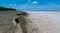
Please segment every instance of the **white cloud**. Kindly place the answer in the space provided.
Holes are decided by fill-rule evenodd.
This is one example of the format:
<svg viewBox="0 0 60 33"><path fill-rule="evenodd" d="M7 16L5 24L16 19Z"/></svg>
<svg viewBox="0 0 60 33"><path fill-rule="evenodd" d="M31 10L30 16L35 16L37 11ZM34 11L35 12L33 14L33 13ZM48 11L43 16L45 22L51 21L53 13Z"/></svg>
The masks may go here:
<svg viewBox="0 0 60 33"><path fill-rule="evenodd" d="M15 4L14 4L15 6L17 5Z"/></svg>
<svg viewBox="0 0 60 33"><path fill-rule="evenodd" d="M12 6L12 4L8 4L11 6Z"/></svg>
<svg viewBox="0 0 60 33"><path fill-rule="evenodd" d="M9 6L16 6L16 4L9 4Z"/></svg>
<svg viewBox="0 0 60 33"><path fill-rule="evenodd" d="M31 2L34 4L38 4L38 2L36 1Z"/></svg>

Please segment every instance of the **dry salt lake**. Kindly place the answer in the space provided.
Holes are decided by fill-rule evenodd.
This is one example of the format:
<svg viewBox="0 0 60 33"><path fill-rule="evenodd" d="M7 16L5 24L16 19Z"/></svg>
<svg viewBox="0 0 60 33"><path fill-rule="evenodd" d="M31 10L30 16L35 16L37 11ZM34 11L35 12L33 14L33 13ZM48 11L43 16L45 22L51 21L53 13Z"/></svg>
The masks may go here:
<svg viewBox="0 0 60 33"><path fill-rule="evenodd" d="M29 20L30 18L33 23L32 24L32 25L36 25L34 26L38 28L38 32L36 33L60 33L60 12L59 11L55 12L57 11L25 11L31 15L28 16L30 16ZM12 17L14 17L16 13L19 13L16 11L11 12L13 11L10 12L8 11L4 12L0 12L0 33L10 33L8 32L12 33L16 32L13 30L17 29L14 27L17 27L13 25L12 21ZM18 33L21 31L17 32Z"/></svg>

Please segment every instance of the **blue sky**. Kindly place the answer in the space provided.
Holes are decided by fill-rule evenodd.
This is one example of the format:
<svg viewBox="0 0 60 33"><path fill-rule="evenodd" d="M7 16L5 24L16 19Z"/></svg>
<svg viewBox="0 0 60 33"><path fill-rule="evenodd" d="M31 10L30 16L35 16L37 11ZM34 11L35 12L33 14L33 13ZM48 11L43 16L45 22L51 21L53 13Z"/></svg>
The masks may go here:
<svg viewBox="0 0 60 33"><path fill-rule="evenodd" d="M6 7L15 8L19 10L60 10L60 0L0 0L0 5Z"/></svg>

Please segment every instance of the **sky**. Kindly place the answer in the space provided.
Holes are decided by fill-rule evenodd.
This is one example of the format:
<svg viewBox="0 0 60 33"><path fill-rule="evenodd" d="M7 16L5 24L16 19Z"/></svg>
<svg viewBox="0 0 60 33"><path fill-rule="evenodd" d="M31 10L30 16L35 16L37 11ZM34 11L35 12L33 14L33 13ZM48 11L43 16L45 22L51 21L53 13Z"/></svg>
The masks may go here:
<svg viewBox="0 0 60 33"><path fill-rule="evenodd" d="M10 8L16 8L18 10L27 10L25 11L30 10L60 10L60 0L0 0L0 6L2 6Z"/></svg>

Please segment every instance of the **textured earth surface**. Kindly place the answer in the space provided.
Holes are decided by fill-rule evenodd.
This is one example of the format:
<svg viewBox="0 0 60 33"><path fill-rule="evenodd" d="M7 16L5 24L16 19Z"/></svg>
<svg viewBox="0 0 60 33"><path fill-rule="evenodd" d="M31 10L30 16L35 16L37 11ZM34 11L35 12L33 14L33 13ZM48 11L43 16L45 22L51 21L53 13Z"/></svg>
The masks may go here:
<svg viewBox="0 0 60 33"><path fill-rule="evenodd" d="M32 33L60 33L60 12L28 12L29 13L29 16L27 17L30 21L32 21L32 23L30 23L30 25L29 25L30 27L27 26L29 29L28 29L28 33L32 32ZM16 23L13 24L12 22L14 17L16 17L16 13L19 13L15 11L12 12L12 11L9 12L9 11L7 11L5 12L5 11L0 12L0 33L21 33L22 31L21 31L22 29L20 28L20 25L17 24L17 25L13 25L16 24ZM28 24L27 24L28 25Z"/></svg>
<svg viewBox="0 0 60 33"><path fill-rule="evenodd" d="M28 29L29 32L28 33L59 33L60 32L60 25L59 24L60 23L60 19L59 19L60 17L59 17L60 15L56 13L59 13L59 12L28 12L29 13L29 16L27 17L29 20L32 21L32 23L30 23L30 25L28 24L27 25L29 25L29 26L26 27L30 28ZM21 30L19 30L19 29L22 29L19 26L21 25L18 25L18 29L17 30L18 32L15 33L20 33L21 32ZM32 26L31 26L32 25ZM30 27L29 26L30 26ZM32 28L33 27L33 28Z"/></svg>

